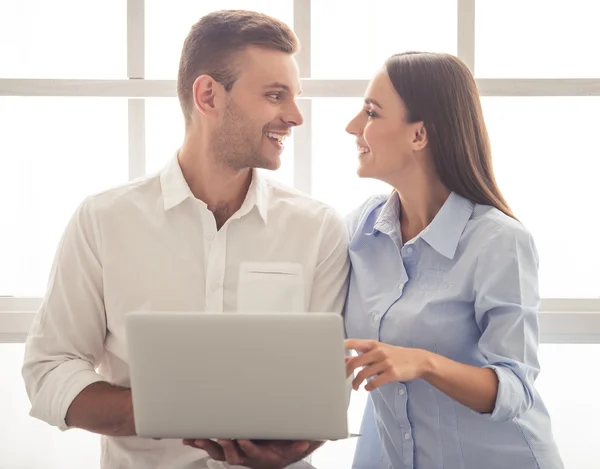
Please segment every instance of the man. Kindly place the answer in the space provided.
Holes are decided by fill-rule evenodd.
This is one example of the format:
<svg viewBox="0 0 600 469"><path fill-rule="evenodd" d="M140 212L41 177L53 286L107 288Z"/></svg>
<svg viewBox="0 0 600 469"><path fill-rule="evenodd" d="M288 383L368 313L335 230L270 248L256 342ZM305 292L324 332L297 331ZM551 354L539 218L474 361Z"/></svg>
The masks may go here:
<svg viewBox="0 0 600 469"><path fill-rule="evenodd" d="M253 468L282 468L305 457L319 445L311 442L272 442L259 445L246 441L155 441L135 437L124 327L125 314L135 310L240 311L341 311L346 293L348 269L346 227L331 208L265 178L254 168L278 169L284 140L291 128L303 122L295 100L300 91L299 73L293 56L299 47L296 36L285 24L265 15L244 11L219 11L206 16L193 26L183 46L178 77L178 94L186 123L185 139L176 156L161 173L88 198L78 208L64 232L52 269L47 292L27 339L23 375L32 404L31 415L61 429L80 428L102 435L102 468L215 468L214 459ZM232 352L215 349L215 354Z"/></svg>

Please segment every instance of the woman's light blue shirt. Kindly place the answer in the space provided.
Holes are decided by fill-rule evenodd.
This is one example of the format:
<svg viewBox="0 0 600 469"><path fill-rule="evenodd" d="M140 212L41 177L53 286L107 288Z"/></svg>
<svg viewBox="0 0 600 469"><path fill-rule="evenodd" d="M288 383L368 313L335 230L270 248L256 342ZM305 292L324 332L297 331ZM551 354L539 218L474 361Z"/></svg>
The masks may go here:
<svg viewBox="0 0 600 469"><path fill-rule="evenodd" d="M539 333L537 312L540 301L538 290L538 256L531 236L521 224L492 207L475 204L455 193L451 194L433 221L418 237L404 243L401 238L399 197L394 195L374 197L349 216L351 273L349 294L345 314L347 337L376 340L398 346L425 349L462 363L493 369L499 378L499 389L495 408L491 414L479 414L453 400L423 380L390 383L370 393L352 469L394 468L402 469L562 469L563 465L552 435L549 415L534 386L539 370L537 354Z"/></svg>

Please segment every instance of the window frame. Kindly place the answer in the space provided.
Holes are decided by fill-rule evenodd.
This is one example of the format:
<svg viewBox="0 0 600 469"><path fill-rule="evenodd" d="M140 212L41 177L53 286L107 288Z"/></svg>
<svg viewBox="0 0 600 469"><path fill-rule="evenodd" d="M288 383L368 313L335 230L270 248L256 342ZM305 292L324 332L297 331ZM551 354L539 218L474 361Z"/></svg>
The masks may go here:
<svg viewBox="0 0 600 469"><path fill-rule="evenodd" d="M145 78L145 0L127 0L127 79L111 80L61 79L28 79L0 78L0 96L118 97L128 98L128 144L129 178L134 179L146 173L145 153L145 98L176 97L176 80L149 80ZM294 22L293 27L302 45L301 52L297 55L303 91L303 99L299 101L299 106L304 115L305 124L296 130L294 142L294 186L307 193L312 193L312 98L362 97L369 80L351 79L311 79L311 0L293 0ZM542 343L600 343L600 299L578 298L567 299L543 298L540 310L541 338ZM481 96L600 96L600 79L488 79L476 79ZM0 343L23 342L42 299L25 297L0 297ZM457 54L473 71L475 66L475 0L457 0Z"/></svg>

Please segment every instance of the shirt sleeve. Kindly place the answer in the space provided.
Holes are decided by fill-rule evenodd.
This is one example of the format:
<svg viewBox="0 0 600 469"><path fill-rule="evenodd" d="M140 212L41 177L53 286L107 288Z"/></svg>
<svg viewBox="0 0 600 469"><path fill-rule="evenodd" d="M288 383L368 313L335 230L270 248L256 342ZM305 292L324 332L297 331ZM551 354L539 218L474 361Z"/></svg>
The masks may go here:
<svg viewBox="0 0 600 469"><path fill-rule="evenodd" d="M539 325L537 313L540 302L538 282L538 255L531 235L522 227L506 228L499 228L488 240L487 245L480 254L475 273L475 307L476 319L482 334L479 343L479 350L489 364L485 367L492 369L497 374L499 385L495 406L492 413L486 416L497 421L509 421L519 417L528 411L534 405L534 382L539 372L538 352L539 338Z"/></svg>
<svg viewBox="0 0 600 469"><path fill-rule="evenodd" d="M62 430L68 429L65 419L70 404L81 391L92 383L105 380L94 370L104 351L104 342L106 331L106 319L103 300L102 266L100 259L99 232L96 228L89 200L85 200L73 215L60 241L50 274L46 295L30 329L26 342L24 361L22 371L26 389L32 405L30 415Z"/></svg>
<svg viewBox="0 0 600 469"><path fill-rule="evenodd" d="M348 232L345 221L336 213L330 210L323 224L323 231L322 241L319 251L319 259L314 278L310 302L310 312L334 312L342 315L347 295L350 265L348 253ZM347 388L346 403L349 408L352 391L352 375L347 380Z"/></svg>
<svg viewBox="0 0 600 469"><path fill-rule="evenodd" d="M311 293L309 312L334 312L342 314L343 309L347 294L349 269L348 246L348 234L345 221L332 210L328 210L322 226L323 232L319 248L318 263L316 267Z"/></svg>

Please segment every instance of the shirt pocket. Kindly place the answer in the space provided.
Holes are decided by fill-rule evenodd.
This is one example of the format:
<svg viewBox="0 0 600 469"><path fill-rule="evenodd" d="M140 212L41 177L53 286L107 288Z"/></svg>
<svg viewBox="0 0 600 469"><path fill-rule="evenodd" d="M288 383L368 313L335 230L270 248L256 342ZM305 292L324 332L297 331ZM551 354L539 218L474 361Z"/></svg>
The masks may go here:
<svg viewBox="0 0 600 469"><path fill-rule="evenodd" d="M246 262L240 265L238 293L238 312L250 313L257 312L285 312L305 312L305 285L302 265L297 263L277 262L266 263Z"/></svg>

